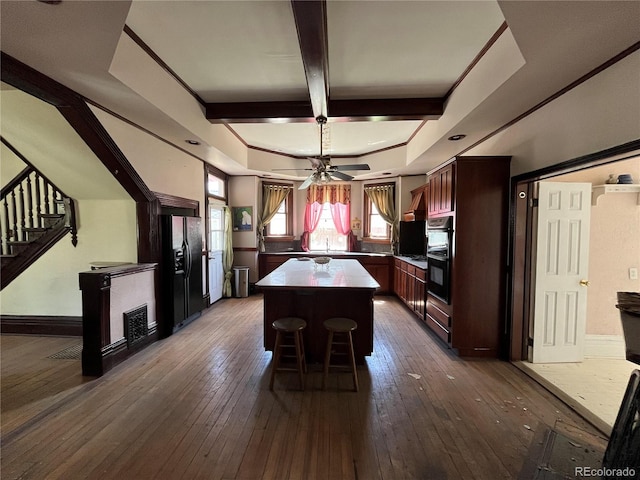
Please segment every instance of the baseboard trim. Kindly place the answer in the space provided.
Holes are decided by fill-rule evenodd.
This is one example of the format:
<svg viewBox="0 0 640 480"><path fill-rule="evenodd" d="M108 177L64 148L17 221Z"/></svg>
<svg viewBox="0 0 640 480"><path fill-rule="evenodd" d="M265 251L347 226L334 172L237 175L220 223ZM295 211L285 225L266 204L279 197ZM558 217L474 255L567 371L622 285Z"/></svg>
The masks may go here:
<svg viewBox="0 0 640 480"><path fill-rule="evenodd" d="M82 337L83 328L81 316L61 316L27 315L0 315L0 333L5 333L31 335L77 336Z"/></svg>
<svg viewBox="0 0 640 480"><path fill-rule="evenodd" d="M587 358L605 358L626 359L624 336L620 335L591 335L587 334L585 337L585 347L584 356Z"/></svg>

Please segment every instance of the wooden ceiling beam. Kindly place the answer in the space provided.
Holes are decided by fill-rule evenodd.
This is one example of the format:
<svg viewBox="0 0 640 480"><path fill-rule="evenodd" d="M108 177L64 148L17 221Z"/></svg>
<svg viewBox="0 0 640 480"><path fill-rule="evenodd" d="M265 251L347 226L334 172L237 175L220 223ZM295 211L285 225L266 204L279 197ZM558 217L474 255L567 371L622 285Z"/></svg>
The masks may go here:
<svg viewBox="0 0 640 480"><path fill-rule="evenodd" d="M291 0L301 53L314 117L328 117L329 79L328 44L326 6L326 0Z"/></svg>
<svg viewBox="0 0 640 480"><path fill-rule="evenodd" d="M328 120L332 122L351 121L387 121L410 120L431 120L439 118L443 114L445 98L394 98L392 99L360 99L354 100L344 99L328 101L328 108L331 113ZM206 104L206 118L212 123L282 123L315 122L315 116L309 102L283 101L285 102L260 102L212 103Z"/></svg>
<svg viewBox="0 0 640 480"><path fill-rule="evenodd" d="M213 123L278 123L311 122L320 117L326 117L331 121L371 121L424 120L437 119L443 114L445 98L425 98L329 100L329 72L326 0L291 0L292 7L309 93L309 101L242 102L228 103L206 103L206 118Z"/></svg>
<svg viewBox="0 0 640 480"><path fill-rule="evenodd" d="M443 114L445 98L394 98L392 99L360 99L354 100L348 99L330 100L328 107L331 114L329 120L335 122L344 121L387 121L410 120L436 120Z"/></svg>
<svg viewBox="0 0 640 480"><path fill-rule="evenodd" d="M311 106L308 101L275 101L271 102L243 102L221 103L208 103L205 105L206 111L206 118L212 123L285 123L308 122L315 122L315 120Z"/></svg>

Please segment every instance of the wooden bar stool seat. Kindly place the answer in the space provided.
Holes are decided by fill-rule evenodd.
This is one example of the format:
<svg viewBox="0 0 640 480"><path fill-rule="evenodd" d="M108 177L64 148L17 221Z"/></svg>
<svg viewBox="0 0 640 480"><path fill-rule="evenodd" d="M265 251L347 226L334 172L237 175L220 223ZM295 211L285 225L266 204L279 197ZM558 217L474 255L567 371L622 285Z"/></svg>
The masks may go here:
<svg viewBox="0 0 640 480"><path fill-rule="evenodd" d="M284 317L273 321L272 326L276 331L275 344L273 354L272 367L269 388L272 391L276 372L289 371L297 371L299 376L301 390L304 390L304 374L307 371L304 350L304 344L302 336L302 332L307 325L304 319L296 317ZM281 367L281 358L295 358L295 368L289 367ZM286 349L295 349L295 354L286 354ZM288 339L291 343L286 343Z"/></svg>
<svg viewBox="0 0 640 480"><path fill-rule="evenodd" d="M352 319L340 317L335 318L331 318L323 322L324 329L328 330L328 335L324 363L324 368L322 384L322 388L325 389L329 368L341 368L351 370L354 384L354 390L358 391L358 382L353 342L352 332L357 329L357 323ZM330 364L333 351L333 347L338 345L346 346L348 351L350 366ZM344 341L336 341L336 336L344 338Z"/></svg>

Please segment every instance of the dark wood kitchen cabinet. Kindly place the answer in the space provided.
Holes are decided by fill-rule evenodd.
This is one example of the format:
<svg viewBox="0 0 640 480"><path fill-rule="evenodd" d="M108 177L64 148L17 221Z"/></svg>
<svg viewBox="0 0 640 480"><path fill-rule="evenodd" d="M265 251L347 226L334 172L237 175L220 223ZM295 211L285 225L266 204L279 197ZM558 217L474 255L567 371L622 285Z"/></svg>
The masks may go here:
<svg viewBox="0 0 640 480"><path fill-rule="evenodd" d="M429 216L449 213L453 211L454 205L454 164L452 163L435 171L428 176L428 188L427 186L428 198L427 210Z"/></svg>
<svg viewBox="0 0 640 480"><path fill-rule="evenodd" d="M423 321L425 317L426 293L426 278L427 270L416 266L395 257L394 264L394 293Z"/></svg>
<svg viewBox="0 0 640 480"><path fill-rule="evenodd" d="M436 205L428 205L429 214L440 216L452 215L453 223L453 248L450 261L450 300L449 304L430 294L427 298L425 322L437 335L462 356L483 356L496 357L500 355L501 337L505 325L506 267L507 251L510 167L511 157L456 157L445 166L429 173L429 185L440 189L440 194L435 201Z"/></svg>

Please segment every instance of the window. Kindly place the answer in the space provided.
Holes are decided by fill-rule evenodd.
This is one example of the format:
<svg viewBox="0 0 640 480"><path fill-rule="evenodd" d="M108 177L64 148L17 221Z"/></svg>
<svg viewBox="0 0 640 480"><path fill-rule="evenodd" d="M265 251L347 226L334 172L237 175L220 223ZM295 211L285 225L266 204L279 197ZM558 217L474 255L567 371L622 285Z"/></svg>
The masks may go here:
<svg viewBox="0 0 640 480"><path fill-rule="evenodd" d="M319 223L315 231L310 234L310 240L309 249L312 251L347 251L347 236L339 234L336 229L332 216L329 203L324 203Z"/></svg>
<svg viewBox="0 0 640 480"><path fill-rule="evenodd" d="M368 194L364 193L364 211L363 232L363 236L366 241L372 242L389 243L391 240L391 227L387 222L383 220L374 204ZM379 184L378 186L389 186L394 187L394 184Z"/></svg>
<svg viewBox="0 0 640 480"><path fill-rule="evenodd" d="M220 251L224 249L224 213L222 205L210 202L209 207L209 244L208 249L211 251Z"/></svg>
<svg viewBox="0 0 640 480"><path fill-rule="evenodd" d="M226 183L225 178L218 176L214 173L207 171L207 191L208 195L213 197L222 199L226 199L226 189L225 187Z"/></svg>
<svg viewBox="0 0 640 480"><path fill-rule="evenodd" d="M264 231L265 239L266 241L270 236L272 240L281 240L285 238L293 236L293 189L291 189L289 193L270 222L266 225ZM270 183L266 185L276 185L276 183Z"/></svg>

